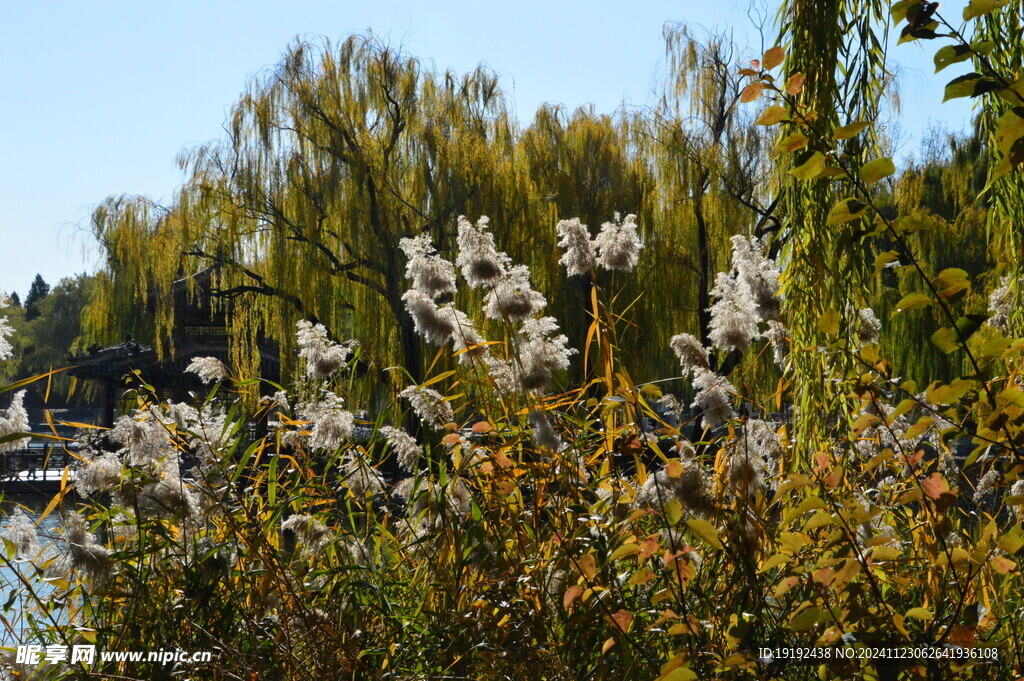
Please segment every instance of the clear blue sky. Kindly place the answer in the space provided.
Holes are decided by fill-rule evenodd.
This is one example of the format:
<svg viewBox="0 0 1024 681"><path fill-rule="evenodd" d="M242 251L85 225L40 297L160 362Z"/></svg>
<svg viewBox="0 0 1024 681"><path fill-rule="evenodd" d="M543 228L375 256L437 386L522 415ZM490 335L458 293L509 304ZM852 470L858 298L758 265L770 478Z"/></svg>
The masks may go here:
<svg viewBox="0 0 1024 681"><path fill-rule="evenodd" d="M174 161L180 149L218 137L227 111L250 77L273 64L295 36L340 38L369 29L437 67L467 71L482 61L496 71L515 101L520 121L529 121L538 104L552 100L573 108L591 102L600 111L612 111L622 103L644 105L664 72L662 25L668 20L734 30L736 42L759 52L762 42L747 16L747 0L527 1L504 3L462 0L407 1L377 0L101 0L4 0L0 5L0 80L4 105L0 110L0 143L5 161L0 168L0 291L18 291L22 298L37 271L52 285L66 275L96 269L96 255L86 231L91 207L111 194L140 194L167 201L181 178ZM940 105L943 79L931 77L931 55L938 45L904 45L891 52L905 69L901 84L906 130L921 129L932 119L960 129L970 110L962 104ZM964 1L956 0L943 10L957 17Z"/></svg>

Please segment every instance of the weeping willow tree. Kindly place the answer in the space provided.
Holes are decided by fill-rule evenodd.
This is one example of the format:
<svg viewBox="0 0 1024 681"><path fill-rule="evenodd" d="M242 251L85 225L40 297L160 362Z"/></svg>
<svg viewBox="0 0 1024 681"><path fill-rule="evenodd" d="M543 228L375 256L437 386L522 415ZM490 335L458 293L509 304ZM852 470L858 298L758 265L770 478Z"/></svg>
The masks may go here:
<svg viewBox="0 0 1024 681"><path fill-rule="evenodd" d="M767 134L736 104L742 90L737 50L720 35L699 39L679 25L665 30L671 72L659 105L652 110L608 115L543 107L525 130L517 128L493 73L480 69L463 76L425 71L417 60L368 36L353 36L340 45L295 43L274 70L254 80L231 111L225 138L186 152L180 159L187 178L171 206L163 210L138 197L111 199L97 209L93 226L108 255L89 316L95 337L113 341L127 330L166 353L172 350L173 284L203 270L212 271L213 293L229 316L235 367L243 376L255 373L259 341L277 341L287 373L295 321L304 317L324 323L334 335L359 338L368 356L388 365L403 364L417 380L428 362L400 298L406 287L400 239L427 231L444 256L453 256L456 215L489 215L498 247L531 266L537 287L552 293L549 312L559 318L577 349L585 342L589 284L610 287L631 321L621 347L654 379L676 372L667 340L684 329L707 340L711 282L715 272L729 268L729 236L741 232L774 239L773 250L786 246L785 258L811 265L790 283L794 310L808 323L795 327L805 343L814 342L816 311L835 304L816 299L823 266L845 268L854 256L830 259L842 246L821 229L824 201L815 206L805 188L784 187L786 175L771 164ZM639 268L631 277L587 282L567 279L554 256L558 219L580 216L594 231L617 212L638 214L646 249ZM791 68L826 73L815 107L840 101L869 114L875 82L859 71L837 82L836 70L863 57L834 25L829 34L839 41L824 66L798 63ZM830 295L837 301L852 280L846 271L831 271ZM768 378L767 362L743 362L745 383ZM816 13L803 7L790 25L810 22ZM808 27L795 42L820 39ZM800 371L811 374L813 358ZM843 10L854 16L859 3ZM828 194L825 183L812 191Z"/></svg>
<svg viewBox="0 0 1024 681"><path fill-rule="evenodd" d="M844 420L847 403L833 378L844 375L849 367L833 366L834 358L816 351L825 342L832 325L822 321L839 317L841 332L850 333L856 311L852 301L862 305L870 255L865 245L856 241L854 228L838 229L827 224L829 211L842 196L830 178L822 177L806 182L794 176L788 178L785 194L786 226L782 233L784 273L781 281L788 317L792 351L790 361L794 403L797 409L793 435L800 451L811 452L825 438L829 417ZM888 4L877 0L786 0L779 13L786 55L785 78L803 78L803 87L793 89L806 115L802 123L815 132L815 137L829 139L838 124L877 121L889 79L885 64L886 37L888 32ZM866 150L875 151L877 139L869 134L847 140L841 150L847 169L857 170ZM807 148L793 155L791 168L799 168L823 150ZM797 125L784 127L784 134L797 131Z"/></svg>
<svg viewBox="0 0 1024 681"><path fill-rule="evenodd" d="M621 348L655 378L675 371L667 338L689 324L695 310L707 308L707 281L714 268L726 266L729 234L760 219L747 209L764 198L754 189L765 158L759 138L735 123L733 66L720 53L714 76L731 89L729 106L698 113L705 126L700 133L683 132L691 122L675 104L671 126L652 126L646 112L600 115L587 108L570 114L556 107L543 107L524 130L513 121L494 75L482 68L464 76L426 72L416 60L367 36L354 36L337 47L300 42L291 47L275 70L254 80L230 113L226 138L185 152L180 159L187 178L171 206L162 209L141 198L111 198L96 210L93 229L108 255L89 314L94 337L112 342L127 331L165 353L173 352L173 285L202 270L212 272L212 292L229 318L235 368L244 376L256 372L258 340L278 341L286 373L295 321L305 317L324 323L334 335L359 338L369 358L404 366L418 379L427 360L403 303L405 258L398 246L399 239L427 231L443 256L453 256L456 215L489 215L498 247L531 267L536 285L551 294L549 312L561 320L575 348L586 342L590 283L612 288L618 304L631 310ZM647 251L640 270L629 278L603 273L596 282L567 279L555 253L557 220L578 216L595 231L617 213L637 213ZM698 202L704 248L703 285L693 286L693 196ZM707 62L686 64L681 56L672 67L708 73L680 78L712 80ZM671 293L671 300L640 294L654 287ZM674 173L675 179L659 182L654 173ZM710 98L709 84L692 90Z"/></svg>
<svg viewBox="0 0 1024 681"><path fill-rule="evenodd" d="M92 296L83 314L84 338L103 343L119 342L127 332L140 342L156 346L159 353L164 354L172 350L169 344L173 322L170 283L184 273L180 256L183 251L181 223L182 210L163 208L142 197L119 196L109 198L94 209L90 226L104 256L104 261L94 280Z"/></svg>
<svg viewBox="0 0 1024 681"><path fill-rule="evenodd" d="M738 232L764 238L781 227L780 186L770 164L768 139L762 128L753 126L754 117L738 104L743 87L739 66L739 50L725 35L698 36L683 24L665 26L666 49L670 70L657 107L646 120L641 137L658 185L649 195L653 220L657 227L652 236L651 251L644 258L645 275L678 294L679 305L667 307L654 296L650 302L661 307L667 323L657 326L659 347L668 347L669 335L685 330L700 338L709 347L711 291L715 273L730 269L730 237ZM726 364L735 365L739 357L723 358Z"/></svg>
<svg viewBox="0 0 1024 681"><path fill-rule="evenodd" d="M645 210L645 197L651 190L652 177L646 160L630 140L635 118L622 111L614 115L596 114L591 107L578 109L570 115L562 107L546 105L538 110L530 126L523 131L519 144L522 160L536 195L544 198L532 221L539 227L520 243L511 246L531 267L542 290L554 292L552 309L574 347L581 348L586 341L589 318L591 285L613 287L624 308L643 291L643 274L615 278L614 273L600 272L595 283L588 275L569 277L551 254L557 252L556 219L577 217L594 232L617 213L637 215L644 240L649 244L658 232ZM650 310L644 298L630 313L633 323L625 353L629 358L644 359L645 369L652 371L667 368L651 361L648 330L657 325L658 310ZM649 248L644 259L653 254Z"/></svg>
<svg viewBox="0 0 1024 681"><path fill-rule="evenodd" d="M1024 292L1020 284L1024 277L1024 175L1020 172L1009 172L1011 168L1024 162L1024 142L1018 134L1005 134L1005 126L1016 126L1018 132L1024 124L1024 80L1024 0L1011 1L981 17L977 25L976 43L998 46L984 54L974 54L975 65L979 71L990 70L1002 75L1007 84L1016 83L1014 88L1002 91L1001 96L988 96L986 104L980 111L980 122L988 141L990 194L992 208L989 214L989 231L992 238L992 251L998 255L997 271L1005 273L1011 283L1010 293L1014 298L1014 314L1009 320L1010 330L1018 335L1024 332ZM999 282L991 282L993 289Z"/></svg>
<svg viewBox="0 0 1024 681"><path fill-rule="evenodd" d="M424 71L416 60L386 46L372 36L353 36L337 47L299 42L291 47L275 71L254 80L230 114L227 138L184 153L181 162L188 179L166 216L152 217L138 201L110 206L111 217L98 217L97 232L112 254L131 251L130 262L108 261L107 278L118 285L106 288L97 306L130 322L132 302L154 296L167 298L173 278L208 267L217 268L216 296L231 301L235 361L242 373L255 367L255 338L279 340L286 360L296 319L313 317L334 333L357 336L374 356L390 363L401 362L417 379L423 370L420 344L402 304L404 262L399 239L426 231L443 252L453 241L456 215L488 214L494 223L513 229L526 216L530 195L514 164L514 128L495 76L482 68L464 76ZM150 241L153 234L165 235L173 244L156 250ZM158 322L155 337L168 328Z"/></svg>
<svg viewBox="0 0 1024 681"><path fill-rule="evenodd" d="M932 129L922 141L923 157L909 162L894 184L891 196L880 198L885 210L921 227L904 238L929 276L934 277L947 268L963 268L972 278L989 271L992 253L987 244L986 233L990 203L983 193L989 165L978 117L973 133L966 135ZM934 380L950 381L969 370L962 356L946 354L932 343L921 343L919 339L931 337L945 322L937 310L923 310L895 315L897 303L905 294L925 291L917 273L901 268L885 268L875 288L874 306L879 318L886 320L883 335L888 353L901 375L923 386ZM986 298L977 291L966 295L965 306L977 312L985 312ZM895 247L883 239L877 248L883 252Z"/></svg>

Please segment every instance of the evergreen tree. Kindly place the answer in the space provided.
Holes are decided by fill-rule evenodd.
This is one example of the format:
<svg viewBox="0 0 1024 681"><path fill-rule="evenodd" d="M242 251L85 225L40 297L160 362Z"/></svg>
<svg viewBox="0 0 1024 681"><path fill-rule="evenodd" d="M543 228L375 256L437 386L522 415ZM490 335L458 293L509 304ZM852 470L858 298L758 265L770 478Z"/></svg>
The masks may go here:
<svg viewBox="0 0 1024 681"><path fill-rule="evenodd" d="M40 310L39 306L43 299L45 299L49 293L50 287L38 272L31 284L31 285L25 301L26 313L26 320L30 320L34 319L40 315Z"/></svg>

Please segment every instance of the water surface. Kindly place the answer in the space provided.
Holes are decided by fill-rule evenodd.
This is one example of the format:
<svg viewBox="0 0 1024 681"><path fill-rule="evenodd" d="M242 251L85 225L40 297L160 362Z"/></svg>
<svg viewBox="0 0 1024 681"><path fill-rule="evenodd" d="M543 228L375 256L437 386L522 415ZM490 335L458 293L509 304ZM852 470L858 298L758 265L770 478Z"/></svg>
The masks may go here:
<svg viewBox="0 0 1024 681"><path fill-rule="evenodd" d="M34 642L28 632L29 623L25 613L36 610L35 599L29 591L22 577L29 581L33 591L42 598L51 590L40 578L33 566L26 561L7 559L6 546L0 546L0 602L0 646L8 647ZM38 494L4 495L0 508L0 531L6 529L12 515L20 508L37 526L36 536L42 550L60 541L59 516L56 509L39 523L39 517L52 499L52 495ZM66 612L62 611L61 621L66 621Z"/></svg>

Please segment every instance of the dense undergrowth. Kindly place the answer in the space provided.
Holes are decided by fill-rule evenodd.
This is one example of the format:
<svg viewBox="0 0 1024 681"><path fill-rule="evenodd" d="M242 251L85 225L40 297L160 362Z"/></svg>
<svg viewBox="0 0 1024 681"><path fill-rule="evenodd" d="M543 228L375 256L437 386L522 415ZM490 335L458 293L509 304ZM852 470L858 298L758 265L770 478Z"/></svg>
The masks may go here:
<svg viewBox="0 0 1024 681"><path fill-rule="evenodd" d="M161 403L141 380L130 395L135 407L110 430L84 433L80 465L46 512L63 514L63 542L39 547L32 521L17 515L6 526L3 560L23 573L31 636L45 646L89 642L108 650L210 650L215 656L201 667L128 663L8 665L11 678L410 679L980 679L1015 678L1024 671L1019 553L1024 547L1020 453L1024 407L1016 282L1006 279L984 311L964 308L972 282L962 269L928 275L905 241L913 220L892 221L875 208L871 185L892 172L888 158L851 169L836 145L866 129L865 122L824 126L798 98L803 78L776 83L769 73L785 56L774 47L753 70L746 98L775 97L761 124L790 126L779 154L798 154L797 179L840 182L852 195L831 208L828 225L838 230L864 224L863 243L881 250L874 277L893 264L918 277L925 292L901 300L899 315L928 306L950 322L930 339L945 353L961 353L972 370L947 384L904 381L878 341L881 322L867 304L827 308L813 320L823 342L812 347L795 342L791 296L801 280L772 259L760 239L733 237L731 267L714 281L707 347L688 333L672 338L687 395L663 395L658 383L636 385L618 356L629 335L631 302L618 295L643 253L633 216L615 217L595 235L576 219L558 223L561 265L591 288L587 342L574 350L544 310L549 294L532 288L529 270L497 250L486 220L458 220L458 256L445 261L426 235L402 240L408 288L402 299L419 335L456 366L408 387L379 413L364 412L352 359L368 349L329 338L323 326L301 321L295 333L301 372L293 386L239 379L217 359L197 358L190 367L211 389L190 404ZM821 377L836 408L814 415L794 369L810 355L829 372ZM778 364L778 387L766 395L746 394L742 357L762 353ZM18 442L27 425L15 405L2 424L5 447ZM582 384L563 385L570 362L581 366ZM457 288L474 304L464 311L450 303ZM813 660L786 659L795 649L815 650Z"/></svg>
<svg viewBox="0 0 1024 681"><path fill-rule="evenodd" d="M197 359L190 369L215 387L195 405L158 403L144 384L136 392L137 407L108 433L91 436L76 475L52 512L64 513L65 546L37 547L32 524L15 518L6 534L7 558L35 566L23 588L40 594L33 617L44 644L96 641L102 648L215 650L205 678L288 678L687 679L726 675L737 678L844 678L881 673L863 659L811 664L764 658L761 648L928 645L959 654L976 646L998 647L999 659L962 667L963 678L987 678L1019 667L1018 552L1024 544L1017 511L1024 497L999 432L1019 428L1021 393L1013 366L1024 343L996 340L1012 370L994 382L1001 424L975 425L977 439L991 438L965 460L956 454L970 410L964 385L934 385L922 393L893 381L875 340L879 323L868 309L857 312L853 341L820 351L852 354L861 366L843 381L856 421L830 424L836 438L829 449L805 453L792 448L787 425L771 408L747 402L738 414L736 387L712 368L729 352L765 349L784 363L787 351L777 269L746 237L734 238L733 270L718 276L711 349L682 333L672 342L695 393L691 409L652 386L636 386L614 358L618 316L595 288L591 350L575 358L524 271L495 250L484 224L461 223L459 265L470 286L484 290L480 328L441 297L455 287L455 269L422 239L408 240L409 307L426 339L459 352L460 368L402 392L420 422L415 437L399 427L399 404L372 423L356 417L345 399L354 344L335 344L315 324L300 323L297 340L307 371L291 390L270 389L255 413L243 407L245 394L265 387L259 382L234 382L218 359ZM627 272L642 255L629 218L606 225L595 241L578 221L561 224L566 266L579 277L600 266ZM122 664L80 669L45 664L20 678L173 678L193 670ZM960 663L948 659L895 665L917 678L950 678ZM552 388L570 359L589 363L592 381L571 391Z"/></svg>

